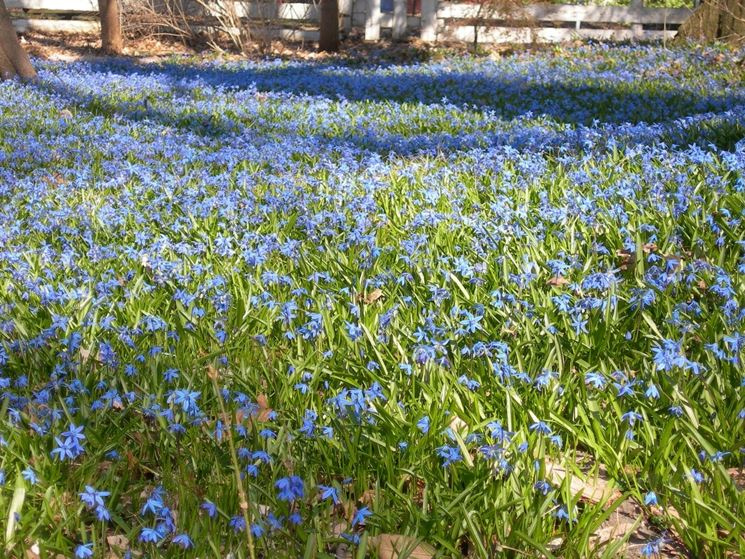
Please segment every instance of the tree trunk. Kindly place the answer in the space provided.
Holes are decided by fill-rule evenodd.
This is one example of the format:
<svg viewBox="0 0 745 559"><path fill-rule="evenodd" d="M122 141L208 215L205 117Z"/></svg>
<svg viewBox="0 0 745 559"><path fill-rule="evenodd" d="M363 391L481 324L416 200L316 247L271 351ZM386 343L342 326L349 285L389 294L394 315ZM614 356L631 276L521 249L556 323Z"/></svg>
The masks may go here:
<svg viewBox="0 0 745 559"><path fill-rule="evenodd" d="M16 75L15 69L11 62L7 57L4 52L2 48L0 48L0 81L12 78Z"/></svg>
<svg viewBox="0 0 745 559"><path fill-rule="evenodd" d="M100 18L102 51L106 54L120 55L123 49L123 44L118 0L98 0Z"/></svg>
<svg viewBox="0 0 745 559"><path fill-rule="evenodd" d="M4 0L0 0L0 72L3 78L18 76L25 80L35 79L36 73L27 54L20 45L19 41L4 2Z"/></svg>
<svg viewBox="0 0 745 559"><path fill-rule="evenodd" d="M722 18L722 28L723 32L722 37L726 39L730 38L740 42L745 41L745 3L741 0L727 0L727 5Z"/></svg>
<svg viewBox="0 0 745 559"><path fill-rule="evenodd" d="M741 0L704 0L689 18L681 26L678 31L677 38L704 41L724 40L734 42L745 42L745 3Z"/></svg>
<svg viewBox="0 0 745 559"><path fill-rule="evenodd" d="M339 50L339 4L338 0L320 0L320 29L319 50L327 52L335 52Z"/></svg>

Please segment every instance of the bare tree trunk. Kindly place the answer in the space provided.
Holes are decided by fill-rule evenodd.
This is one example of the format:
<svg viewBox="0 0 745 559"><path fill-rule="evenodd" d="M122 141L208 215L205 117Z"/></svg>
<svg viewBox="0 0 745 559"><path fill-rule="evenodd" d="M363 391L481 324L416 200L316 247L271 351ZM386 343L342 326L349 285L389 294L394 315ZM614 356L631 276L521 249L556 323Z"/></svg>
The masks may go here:
<svg viewBox="0 0 745 559"><path fill-rule="evenodd" d="M0 72L4 78L19 76L23 79L35 79L36 73L27 54L20 45L19 41L4 2L4 0L0 0Z"/></svg>
<svg viewBox="0 0 745 559"><path fill-rule="evenodd" d="M98 0L99 10L100 15L102 51L107 54L112 54L117 55L122 53L123 46L120 17L118 0Z"/></svg>
<svg viewBox="0 0 745 559"><path fill-rule="evenodd" d="M338 0L320 0L320 27L319 50L327 52L335 52L339 50L339 4Z"/></svg>
<svg viewBox="0 0 745 559"><path fill-rule="evenodd" d="M0 48L0 81L10 79L16 75L15 69L12 63L7 57L4 52L2 48Z"/></svg>
<svg viewBox="0 0 745 559"><path fill-rule="evenodd" d="M735 42L745 42L745 3L741 0L704 0L678 31L677 38L705 41L712 41L720 39Z"/></svg>
<svg viewBox="0 0 745 559"><path fill-rule="evenodd" d="M726 7L722 23L722 26L725 32L724 38L730 37L741 42L745 39L745 3L741 0L727 0Z"/></svg>

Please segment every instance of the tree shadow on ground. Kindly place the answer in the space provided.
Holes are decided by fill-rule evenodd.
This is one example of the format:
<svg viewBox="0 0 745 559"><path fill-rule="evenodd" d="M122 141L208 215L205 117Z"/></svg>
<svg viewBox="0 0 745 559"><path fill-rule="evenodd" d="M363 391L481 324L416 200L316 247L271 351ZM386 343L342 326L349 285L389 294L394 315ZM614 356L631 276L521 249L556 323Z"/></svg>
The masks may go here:
<svg viewBox="0 0 745 559"><path fill-rule="evenodd" d="M669 81L658 81L640 76L638 80L616 80L579 73L547 78L548 67L535 66L536 76L515 71L503 71L487 64L487 71L453 69L450 63L436 63L430 66L389 65L385 67L343 67L322 63L273 64L269 63L216 66L212 64L199 64L174 62L142 64L128 59L109 60L97 59L87 63L93 72L107 73L112 71L124 75L144 75L159 74L164 80L183 85L192 81L196 84L243 89L254 87L260 92L318 96L358 102L366 101L433 105L445 103L463 108L490 109L507 119L528 115L546 115L558 121L571 124L616 123L662 122L705 112L717 112L745 102L745 93L731 90L705 91L687 89Z"/></svg>
<svg viewBox="0 0 745 559"><path fill-rule="evenodd" d="M585 127L602 129L641 123L663 124L694 115L720 112L745 103L745 93L735 91L702 92L672 87L649 87L643 82L615 82L588 78L576 83L563 79L534 79L513 73L447 70L436 72L417 66L392 66L383 70L371 67L351 68L312 63L276 64L269 63L222 66L188 63L140 63L126 59L95 59L83 63L90 79L105 80L112 73L121 77L152 76L190 100L204 95L203 86L295 95L356 102L386 103L393 112L401 105L447 105L470 111L490 111L507 121L540 115L579 130ZM214 110L204 103L189 107L186 116L151 106L120 100L103 94L84 99L72 88L54 80L41 84L60 97L84 110L137 121L148 120L201 135L215 137L241 133L247 124ZM382 152L404 154L420 151L449 151L473 147L473 138L466 134L417 133L410 138L380 129L350 130L337 138L318 134L318 141L338 140L355 146ZM568 139L581 149L582 140L549 129L521 124L517 134L522 140L513 147L559 145ZM487 143L514 145L515 132L493 135ZM662 142L686 144L686 134L668 138L661 134ZM707 135L693 134L694 143L706 145ZM729 148L733 141L723 142L713 142L719 147Z"/></svg>

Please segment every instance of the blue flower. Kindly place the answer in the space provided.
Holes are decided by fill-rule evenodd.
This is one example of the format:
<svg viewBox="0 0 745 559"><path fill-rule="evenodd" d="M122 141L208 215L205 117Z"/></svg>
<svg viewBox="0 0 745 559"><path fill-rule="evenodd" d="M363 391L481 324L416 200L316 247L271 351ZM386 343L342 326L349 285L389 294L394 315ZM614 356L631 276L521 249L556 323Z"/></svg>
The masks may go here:
<svg viewBox="0 0 745 559"><path fill-rule="evenodd" d="M88 543L86 544L81 544L76 547L75 552L75 559L87 559L94 556L93 547L93 543Z"/></svg>
<svg viewBox="0 0 745 559"><path fill-rule="evenodd" d="M162 535L155 529L147 527L142 529L138 539L144 543L158 543L162 539Z"/></svg>
<svg viewBox="0 0 745 559"><path fill-rule="evenodd" d="M467 311L464 311L464 315L465 317L460 323L466 333L474 333L481 328L480 323L484 316L477 316Z"/></svg>
<svg viewBox="0 0 745 559"><path fill-rule="evenodd" d="M104 506L105 504L104 499L110 495L110 492L99 491L88 485L85 486L85 491L79 494L80 500L85 504L87 508L91 509L97 506Z"/></svg>
<svg viewBox="0 0 745 559"><path fill-rule="evenodd" d="M229 522L229 526L233 529L235 533L243 532L246 528L246 521L242 515L232 516Z"/></svg>
<svg viewBox="0 0 745 559"><path fill-rule="evenodd" d="M684 368L688 362L683 354L682 343L667 339L663 339L662 344L653 348L654 360L656 369L668 372L677 367Z"/></svg>
<svg viewBox="0 0 745 559"><path fill-rule="evenodd" d="M83 427L70 424L67 431L61 433L61 437L54 437L56 447L51 451L51 456L62 461L69 459L72 460L81 455L84 451L82 444L86 437L83 433Z"/></svg>
<svg viewBox="0 0 745 559"><path fill-rule="evenodd" d="M546 435L551 435L552 431L548 425L542 421L538 421L530 425L529 430L538 432L538 433Z"/></svg>
<svg viewBox="0 0 745 559"><path fill-rule="evenodd" d="M340 500L338 494L337 489L331 486L319 485L318 487L321 492L321 498L324 500L332 500L335 505L340 504Z"/></svg>
<svg viewBox="0 0 745 559"><path fill-rule="evenodd" d="M272 512L269 512L266 517L266 520L269 525L271 531L281 530L283 526L283 522L284 518L282 517L277 518Z"/></svg>
<svg viewBox="0 0 745 559"><path fill-rule="evenodd" d="M631 427L638 421L642 421L644 416L634 411L630 411L625 413L621 417L622 421L626 421Z"/></svg>
<svg viewBox="0 0 745 559"><path fill-rule="evenodd" d="M657 388L654 383L649 383L646 391L645 392L645 396L650 399L658 399L660 396L659 390Z"/></svg>
<svg viewBox="0 0 745 559"><path fill-rule="evenodd" d="M430 426L430 418L427 416L423 416L417 423L417 427L423 434L427 434L429 432Z"/></svg>
<svg viewBox="0 0 745 559"><path fill-rule="evenodd" d="M644 500L644 504L647 506L657 505L658 503L657 497L655 493L651 491L645 495Z"/></svg>
<svg viewBox="0 0 745 559"><path fill-rule="evenodd" d="M362 328L355 324L347 321L345 321L345 326L350 340L355 341L360 338L363 334Z"/></svg>
<svg viewBox="0 0 745 559"><path fill-rule="evenodd" d="M29 466L21 472L23 478L27 481L33 485L38 482L38 478L35 472Z"/></svg>
<svg viewBox="0 0 745 559"><path fill-rule="evenodd" d="M606 384L606 380L603 375L597 372L588 372L585 376L585 383L592 386L597 389L602 389Z"/></svg>
<svg viewBox="0 0 745 559"><path fill-rule="evenodd" d="M663 537L654 539L648 542L642 547L641 552L641 557L648 557L659 556L661 552L663 547L667 540Z"/></svg>
<svg viewBox="0 0 745 559"><path fill-rule="evenodd" d="M356 512L352 520L352 528L360 524L365 524L366 519L373 514L368 507L360 507Z"/></svg>
<svg viewBox="0 0 745 559"><path fill-rule="evenodd" d="M253 523L251 526L251 531L252 535L256 538L261 538L265 532L265 528L262 523L258 522L260 523Z"/></svg>
<svg viewBox="0 0 745 559"><path fill-rule="evenodd" d="M96 517L99 521L106 522L110 520L111 518L109 510L103 506L98 506L94 508Z"/></svg>
<svg viewBox="0 0 745 559"><path fill-rule="evenodd" d="M197 402L201 394L198 392L180 389L172 391L167 401L176 405L180 405L184 412L191 416L197 416L201 413L199 408Z"/></svg>
<svg viewBox="0 0 745 559"><path fill-rule="evenodd" d="M570 521L570 517L567 510L565 506L559 506L554 513L554 516L559 520Z"/></svg>
<svg viewBox="0 0 745 559"><path fill-rule="evenodd" d="M436 449L437 453L442 460L442 466L447 467L454 463L462 461L463 459L459 446L452 446L444 445Z"/></svg>
<svg viewBox="0 0 745 559"><path fill-rule="evenodd" d="M217 513L217 508L215 504L209 501L204 501L200 506L201 509L205 511L210 518L214 518Z"/></svg>
<svg viewBox="0 0 745 559"><path fill-rule="evenodd" d="M56 445L50 454L52 457L63 461L68 459L72 460L79 455L77 446L73 440L69 439L61 439L58 437L54 437Z"/></svg>
<svg viewBox="0 0 745 559"><path fill-rule="evenodd" d="M172 538L172 543L177 545L183 549L189 549L193 548L194 544L189 535L185 533L181 533Z"/></svg>
<svg viewBox="0 0 745 559"><path fill-rule="evenodd" d="M304 483L301 477L295 476L288 476L290 477L281 478L274 483L278 493L278 498L285 501L292 502L298 499L302 499L304 496Z"/></svg>
<svg viewBox="0 0 745 559"><path fill-rule="evenodd" d="M67 431L60 433L64 437L73 440L79 443L83 441L87 437L83 434L84 426L77 426L71 423L68 427Z"/></svg>

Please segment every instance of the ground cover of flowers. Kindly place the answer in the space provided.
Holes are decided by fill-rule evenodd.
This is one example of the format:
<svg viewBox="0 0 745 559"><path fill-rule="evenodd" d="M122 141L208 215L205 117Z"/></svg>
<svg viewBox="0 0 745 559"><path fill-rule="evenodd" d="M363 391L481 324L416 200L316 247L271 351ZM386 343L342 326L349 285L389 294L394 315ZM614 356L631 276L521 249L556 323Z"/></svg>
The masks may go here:
<svg viewBox="0 0 745 559"><path fill-rule="evenodd" d="M204 63L40 62L38 84L0 83L0 532L4 556L165 557L395 557L394 544L452 557L653 555L665 549L713 558L745 553L745 504L739 479L745 451L745 145L745 90L740 53L701 48L611 47L596 45L518 54L499 59L460 58L408 66L333 65L319 62ZM608 523L631 507L633 525L609 538Z"/></svg>

